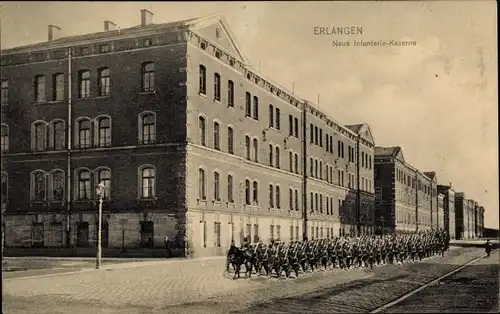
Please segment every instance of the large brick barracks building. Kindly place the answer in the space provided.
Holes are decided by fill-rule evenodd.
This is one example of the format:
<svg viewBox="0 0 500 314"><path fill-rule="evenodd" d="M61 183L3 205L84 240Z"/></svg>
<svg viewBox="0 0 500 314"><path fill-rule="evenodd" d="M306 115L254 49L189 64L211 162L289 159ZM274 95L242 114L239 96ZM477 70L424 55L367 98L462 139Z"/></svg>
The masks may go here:
<svg viewBox="0 0 500 314"><path fill-rule="evenodd" d="M2 50L2 199L5 209L3 224L6 246L75 247L95 247L97 235L97 183L105 184L102 234L104 247L163 247L165 235L192 256L224 254L232 238L238 244L248 235L253 240L320 238L341 234L368 233L374 232L374 142L369 126L365 124L344 126L322 112L313 104L300 98L253 69L238 46L224 19L216 16L162 24L153 24L151 11L141 10L141 26L118 30L112 22L104 21L104 31L87 35L57 38L58 26L49 26L48 42Z"/></svg>

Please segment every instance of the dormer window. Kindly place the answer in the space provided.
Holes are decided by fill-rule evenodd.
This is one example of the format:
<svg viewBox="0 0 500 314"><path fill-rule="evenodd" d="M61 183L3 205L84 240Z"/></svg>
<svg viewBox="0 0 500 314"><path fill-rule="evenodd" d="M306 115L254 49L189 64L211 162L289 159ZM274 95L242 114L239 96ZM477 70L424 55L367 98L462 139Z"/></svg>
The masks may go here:
<svg viewBox="0 0 500 314"><path fill-rule="evenodd" d="M105 45L101 45L100 47L100 51L101 53L105 53L110 52L110 46L106 44Z"/></svg>
<svg viewBox="0 0 500 314"><path fill-rule="evenodd" d="M233 66L235 65L235 60L234 59L230 59L229 62L230 65Z"/></svg>
<svg viewBox="0 0 500 314"><path fill-rule="evenodd" d="M221 52L217 50L215 53L215 56L220 59L222 54Z"/></svg>
<svg viewBox="0 0 500 314"><path fill-rule="evenodd" d="M206 43L205 42L201 42L200 47L202 48L200 49L206 50Z"/></svg>
<svg viewBox="0 0 500 314"><path fill-rule="evenodd" d="M148 47L153 45L153 42L151 38L147 38L143 40L143 45L144 47Z"/></svg>
<svg viewBox="0 0 500 314"><path fill-rule="evenodd" d="M82 55L86 55L90 53L90 49L87 47L84 47L80 48L80 54Z"/></svg>

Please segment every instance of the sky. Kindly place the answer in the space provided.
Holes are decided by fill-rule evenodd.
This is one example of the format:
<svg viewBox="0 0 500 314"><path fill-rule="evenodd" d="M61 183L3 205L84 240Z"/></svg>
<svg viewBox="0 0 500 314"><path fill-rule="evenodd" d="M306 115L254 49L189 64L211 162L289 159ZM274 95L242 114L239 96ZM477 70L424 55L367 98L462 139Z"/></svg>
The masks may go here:
<svg viewBox="0 0 500 314"><path fill-rule="evenodd" d="M48 24L54 24L62 28L63 35L68 36L103 31L103 20L110 20L123 29L140 24L140 9L150 9L154 14L154 23L161 23L215 14L223 15L247 58L253 66L270 79L295 92L298 96L314 102L336 120L344 124L369 123L377 146L401 146L406 161L421 171L436 171L439 184L451 184L454 189L477 201L486 208L485 227L499 228L498 185L498 95L496 5L495 1L366 2L350 2L146 2L2 2L1 12L1 49L46 41ZM416 46L396 47L353 47L353 40L392 40L415 40ZM355 26L363 28L363 33L356 35L314 35L314 27L344 27ZM349 47L333 47L334 40L351 42Z"/></svg>

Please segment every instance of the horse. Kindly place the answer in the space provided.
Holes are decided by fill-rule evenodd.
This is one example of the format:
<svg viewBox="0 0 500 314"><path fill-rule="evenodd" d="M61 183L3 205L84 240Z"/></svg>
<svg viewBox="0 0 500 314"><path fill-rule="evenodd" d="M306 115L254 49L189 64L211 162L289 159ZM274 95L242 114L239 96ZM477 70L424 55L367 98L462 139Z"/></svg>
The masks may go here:
<svg viewBox="0 0 500 314"><path fill-rule="evenodd" d="M233 280L240 278L240 274L241 266L244 265L245 267L245 279L249 273L248 279L251 275L252 270L251 253L247 251L244 251L239 248L233 247L235 248L228 253L228 259L229 263L233 266L234 272Z"/></svg>

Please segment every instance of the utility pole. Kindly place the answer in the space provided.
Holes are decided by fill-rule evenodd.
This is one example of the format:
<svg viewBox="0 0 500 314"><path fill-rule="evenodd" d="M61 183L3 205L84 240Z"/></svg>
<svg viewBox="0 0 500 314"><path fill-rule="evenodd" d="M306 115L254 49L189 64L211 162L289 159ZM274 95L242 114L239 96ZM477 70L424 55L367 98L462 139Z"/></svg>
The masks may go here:
<svg viewBox="0 0 500 314"><path fill-rule="evenodd" d="M360 163L359 159L360 159L359 153L360 149L360 136L358 133L356 140L356 161L355 159L356 165L356 202L357 224L357 231L358 237L361 233L361 229L360 212Z"/></svg>
<svg viewBox="0 0 500 314"><path fill-rule="evenodd" d="M416 201L415 207L416 205L416 211L415 218L416 216L415 225L415 231L418 232L419 228L419 211L418 213L419 205L419 198L418 200L419 194L418 190L419 191L420 184L418 177L418 170L415 170L416 189L415 203Z"/></svg>
<svg viewBox="0 0 500 314"><path fill-rule="evenodd" d="M71 46L68 50L68 101L67 134L67 173L66 200L67 204L66 205L67 216L66 229L66 246L69 247L71 246L71 190L72 183L71 168L71 158L72 136L72 49Z"/></svg>
<svg viewBox="0 0 500 314"><path fill-rule="evenodd" d="M303 201L303 240L306 241L308 240L307 232L308 232L308 219L307 196L307 138L307 109L308 103L304 101L302 111L302 147L303 165L302 169L303 173L302 177L303 185L303 193L302 197Z"/></svg>

